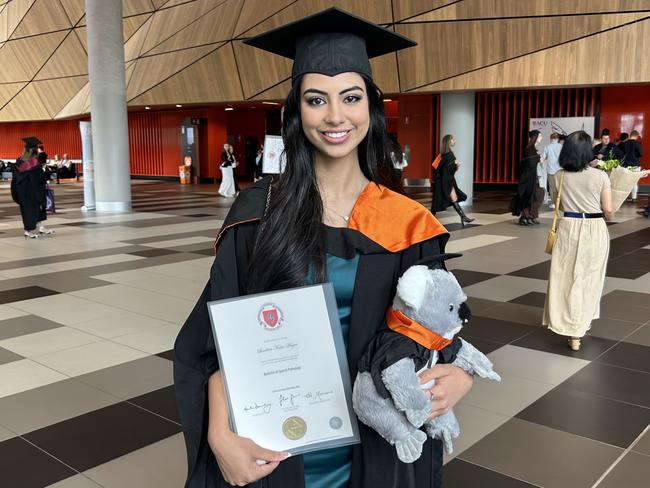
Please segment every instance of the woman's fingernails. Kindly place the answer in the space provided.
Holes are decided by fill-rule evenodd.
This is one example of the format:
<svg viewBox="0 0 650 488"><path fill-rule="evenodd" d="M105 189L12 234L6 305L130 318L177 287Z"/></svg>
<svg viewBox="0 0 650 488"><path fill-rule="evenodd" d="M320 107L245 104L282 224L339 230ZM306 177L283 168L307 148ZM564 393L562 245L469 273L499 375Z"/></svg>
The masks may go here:
<svg viewBox="0 0 650 488"><path fill-rule="evenodd" d="M286 459L290 457L291 457L291 453L287 452L283 452L285 453L282 453L283 458Z"/></svg>

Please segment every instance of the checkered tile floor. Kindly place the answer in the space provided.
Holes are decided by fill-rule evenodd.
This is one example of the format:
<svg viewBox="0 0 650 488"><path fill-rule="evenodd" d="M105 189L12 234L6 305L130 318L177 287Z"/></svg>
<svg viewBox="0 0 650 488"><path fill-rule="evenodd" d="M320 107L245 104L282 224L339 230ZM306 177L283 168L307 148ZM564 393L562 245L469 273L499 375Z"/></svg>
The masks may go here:
<svg viewBox="0 0 650 488"><path fill-rule="evenodd" d="M176 334L204 284L212 259L212 242L232 201L217 197L214 185L183 187L170 183L133 181L134 212L126 215L82 214L82 186L73 182L55 185L58 213L47 221L57 236L25 241L17 211L7 188L0 188L0 486L76 488L103 487L174 488L182 486L186 471L184 449L173 395L171 349ZM463 430L452 457L445 457L444 487L493 487L624 488L647 487L650 471L650 222L637 216L632 205L626 204L611 227L612 249L601 313L579 353L570 352L563 340L540 326L549 260L542 250L552 214L546 209L540 227L519 227L507 211L509 193L479 193L469 211L477 221L462 230L453 211L437 214L453 233L448 249L465 253L450 265L467 292L474 318L462 335L490 356L504 380L500 385L479 381L455 409ZM417 192L412 196L427 205L429 195Z"/></svg>

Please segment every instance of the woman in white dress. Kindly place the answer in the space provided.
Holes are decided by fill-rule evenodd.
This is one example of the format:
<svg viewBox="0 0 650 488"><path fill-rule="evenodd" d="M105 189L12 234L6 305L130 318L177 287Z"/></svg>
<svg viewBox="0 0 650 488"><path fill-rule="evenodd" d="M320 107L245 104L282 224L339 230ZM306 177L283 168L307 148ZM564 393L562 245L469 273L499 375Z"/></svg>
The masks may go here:
<svg viewBox="0 0 650 488"><path fill-rule="evenodd" d="M228 198L232 198L236 196L236 192L233 171L233 166L228 156L228 144L223 144L224 152L222 153L220 169L222 173L222 181L217 192L222 196ZM225 153L226 157L223 157Z"/></svg>

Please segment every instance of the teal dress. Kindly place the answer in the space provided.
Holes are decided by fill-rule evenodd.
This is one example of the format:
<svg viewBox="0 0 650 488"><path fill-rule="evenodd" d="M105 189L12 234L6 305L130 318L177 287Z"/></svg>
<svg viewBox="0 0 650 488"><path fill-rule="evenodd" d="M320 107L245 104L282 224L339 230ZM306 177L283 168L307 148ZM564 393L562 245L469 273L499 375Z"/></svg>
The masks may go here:
<svg viewBox="0 0 650 488"><path fill-rule="evenodd" d="M345 488L348 484L350 476L352 463L352 449L349 445L345 447L330 449L303 454L305 475L305 488ZM357 268L359 260L359 254L350 259L344 259L327 253L327 272L328 280L333 284L335 292L344 343L347 350L352 300Z"/></svg>

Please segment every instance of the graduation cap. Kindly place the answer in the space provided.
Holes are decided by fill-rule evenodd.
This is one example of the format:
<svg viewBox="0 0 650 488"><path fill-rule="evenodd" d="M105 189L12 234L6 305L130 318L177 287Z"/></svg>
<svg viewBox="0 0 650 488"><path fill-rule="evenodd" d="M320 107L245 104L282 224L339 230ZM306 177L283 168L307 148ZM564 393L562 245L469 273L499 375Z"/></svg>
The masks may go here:
<svg viewBox="0 0 650 488"><path fill-rule="evenodd" d="M23 141L26 148L37 148L42 142L36 137L31 136L33 137L30 137L22 138L22 142Z"/></svg>
<svg viewBox="0 0 650 488"><path fill-rule="evenodd" d="M353 72L372 77L369 59L378 56L416 45L414 41L371 22L334 7L248 39L244 43L293 60L292 81L306 73L318 73L331 76L347 72Z"/></svg>
<svg viewBox="0 0 650 488"><path fill-rule="evenodd" d="M426 257L422 259L415 263L415 265L424 265L431 269L444 269L444 261L463 256L459 253L445 253L443 254L435 255Z"/></svg>

